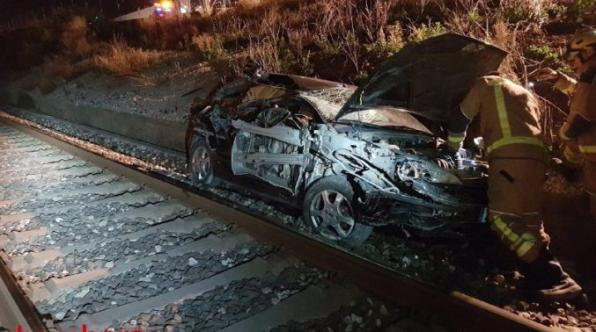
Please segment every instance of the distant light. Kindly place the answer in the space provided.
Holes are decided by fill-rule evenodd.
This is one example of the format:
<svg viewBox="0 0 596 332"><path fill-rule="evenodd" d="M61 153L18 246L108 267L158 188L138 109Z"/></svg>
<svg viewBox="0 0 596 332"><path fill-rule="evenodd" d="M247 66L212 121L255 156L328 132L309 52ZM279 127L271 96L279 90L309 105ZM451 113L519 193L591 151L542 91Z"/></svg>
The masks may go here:
<svg viewBox="0 0 596 332"><path fill-rule="evenodd" d="M170 11L174 6L174 5L172 1L162 1L161 4L162 7L167 10L169 9Z"/></svg>
<svg viewBox="0 0 596 332"><path fill-rule="evenodd" d="M182 14L186 14L188 11L187 7L186 6L182 6L180 10L180 11Z"/></svg>

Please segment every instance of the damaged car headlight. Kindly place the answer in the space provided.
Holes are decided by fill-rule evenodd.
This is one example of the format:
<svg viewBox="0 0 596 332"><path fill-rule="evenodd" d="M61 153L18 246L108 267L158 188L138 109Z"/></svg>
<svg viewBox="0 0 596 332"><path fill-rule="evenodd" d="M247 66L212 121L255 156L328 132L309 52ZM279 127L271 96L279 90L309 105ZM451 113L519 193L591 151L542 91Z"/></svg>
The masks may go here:
<svg viewBox="0 0 596 332"><path fill-rule="evenodd" d="M431 162L426 162L419 160L406 160L396 166L396 177L402 181L425 180L433 183L444 184L462 184L461 180L456 175L444 170Z"/></svg>

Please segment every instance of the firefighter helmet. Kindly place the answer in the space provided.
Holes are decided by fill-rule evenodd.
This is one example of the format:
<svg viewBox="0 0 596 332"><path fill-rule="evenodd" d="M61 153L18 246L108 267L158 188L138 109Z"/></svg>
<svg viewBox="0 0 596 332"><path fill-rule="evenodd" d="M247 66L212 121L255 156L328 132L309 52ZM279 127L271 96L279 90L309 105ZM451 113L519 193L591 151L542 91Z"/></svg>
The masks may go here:
<svg viewBox="0 0 596 332"><path fill-rule="evenodd" d="M579 56L582 61L586 61L588 59L583 59L582 52L596 49L596 29L584 29L576 32L569 42L567 49L567 58L570 60L577 56Z"/></svg>

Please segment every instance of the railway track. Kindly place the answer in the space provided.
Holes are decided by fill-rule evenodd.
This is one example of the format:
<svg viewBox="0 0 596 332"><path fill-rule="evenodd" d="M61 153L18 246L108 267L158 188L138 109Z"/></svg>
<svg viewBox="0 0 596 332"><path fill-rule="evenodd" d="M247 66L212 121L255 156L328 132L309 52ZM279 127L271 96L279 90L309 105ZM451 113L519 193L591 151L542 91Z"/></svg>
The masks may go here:
<svg viewBox="0 0 596 332"><path fill-rule="evenodd" d="M404 324L414 324L414 330L434 329L411 317L403 306L421 309L434 315L443 327L454 330L519 331L547 331L546 327L457 292L447 293L405 277L372 263L284 229L246 211L233 210L214 200L197 195L188 188L114 162L84 150L29 129L4 122L0 124L0 244L4 266L3 279L31 328L35 330L43 325L50 330L63 330L87 326L97 330L108 328L214 331L301 330L366 330L398 329Z"/></svg>

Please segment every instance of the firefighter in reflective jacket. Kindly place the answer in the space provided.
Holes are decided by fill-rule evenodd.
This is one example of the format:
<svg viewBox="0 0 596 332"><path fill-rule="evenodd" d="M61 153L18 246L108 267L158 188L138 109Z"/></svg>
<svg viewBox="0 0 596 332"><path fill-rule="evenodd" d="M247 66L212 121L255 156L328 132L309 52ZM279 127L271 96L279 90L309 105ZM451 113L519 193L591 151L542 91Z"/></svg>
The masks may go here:
<svg viewBox="0 0 596 332"><path fill-rule="evenodd" d="M488 191L490 228L496 232L502 241L523 263L528 289L541 300L554 301L574 298L582 294L582 289L569 275L564 272L560 264L550 252L548 247L550 238L544 231L541 215L541 195L543 183L545 179L547 154L542 139L542 131L539 122L540 111L538 101L529 91L511 81L495 75L489 75L478 79L450 118L448 126L449 131L448 144L452 151L458 151L466 135L467 127L474 118L479 117L480 135L484 138L489 166Z"/></svg>
<svg viewBox="0 0 596 332"><path fill-rule="evenodd" d="M560 137L565 143L563 155L564 165L577 169L582 169L582 179L584 190L589 195L590 209L592 220L596 222L596 29L588 29L577 32L570 40L567 50L567 59L574 70L579 80L577 81L563 74L550 70L542 73L542 79L559 78L553 86L570 96L570 107L567 119L560 132ZM596 276L596 272L594 268L596 251L596 243L591 242L583 255L578 258L577 268L587 275Z"/></svg>
<svg viewBox="0 0 596 332"><path fill-rule="evenodd" d="M590 209L592 217L596 221L596 29L588 29L577 32L570 40L567 51L567 58L579 78L577 81L561 73L552 72L558 79L554 87L570 96L570 107L568 117L560 132L560 136L566 143L563 157L567 163L583 169L582 176L584 187L590 198Z"/></svg>

